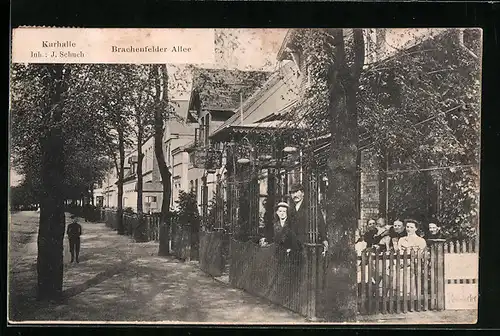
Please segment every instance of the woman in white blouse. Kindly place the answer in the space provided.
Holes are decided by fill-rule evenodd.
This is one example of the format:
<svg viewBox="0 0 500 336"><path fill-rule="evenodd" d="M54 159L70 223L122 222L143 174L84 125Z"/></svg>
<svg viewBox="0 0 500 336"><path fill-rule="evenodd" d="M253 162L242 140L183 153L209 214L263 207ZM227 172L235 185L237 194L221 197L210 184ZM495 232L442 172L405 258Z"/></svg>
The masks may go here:
<svg viewBox="0 0 500 336"><path fill-rule="evenodd" d="M426 242L424 238L418 236L416 233L419 228L419 223L415 220L409 219L404 220L406 228L407 236L400 238L398 242L399 248L402 250L406 250L408 251L412 249L416 250L418 249L422 250L426 248Z"/></svg>
<svg viewBox="0 0 500 336"><path fill-rule="evenodd" d="M415 220L411 219L404 220L407 236L400 238L398 242L400 252L406 251L408 254L412 251L423 250L426 248L426 242L423 238L418 236L416 233L419 227L419 223ZM406 287L407 295L410 295L410 292L416 293L422 289L417 287L417 277L423 276L422 274L418 274L416 264L415 265L413 274L409 273L406 278ZM402 263L399 273L401 284L405 281L404 273L403 269L404 267ZM418 263L417 259L413 259L409 262ZM403 294L401 286L400 288L400 294ZM410 264L407 264L408 268ZM408 273L410 270L408 269Z"/></svg>

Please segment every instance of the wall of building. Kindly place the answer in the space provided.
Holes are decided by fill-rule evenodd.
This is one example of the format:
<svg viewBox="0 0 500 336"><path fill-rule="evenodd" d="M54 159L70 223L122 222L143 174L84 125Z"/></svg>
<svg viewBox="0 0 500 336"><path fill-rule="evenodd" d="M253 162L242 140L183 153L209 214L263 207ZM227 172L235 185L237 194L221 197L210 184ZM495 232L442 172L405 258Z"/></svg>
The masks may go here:
<svg viewBox="0 0 500 336"><path fill-rule="evenodd" d="M156 157L154 150L154 139L155 138L151 137L143 144L142 149L144 156L142 164L143 178L143 182L155 181L159 181L159 176L158 165Z"/></svg>
<svg viewBox="0 0 500 336"><path fill-rule="evenodd" d="M134 212L137 208L137 194L135 188L136 184L136 180L131 180L129 181L124 183L123 188L123 208L130 208L134 209Z"/></svg>
<svg viewBox="0 0 500 336"><path fill-rule="evenodd" d="M185 151L181 150L179 151L174 151L174 154L172 156L172 177L173 181L172 186L172 199L171 203L172 207L174 207L179 198L180 191L189 191L189 181L188 177L189 165L189 154Z"/></svg>

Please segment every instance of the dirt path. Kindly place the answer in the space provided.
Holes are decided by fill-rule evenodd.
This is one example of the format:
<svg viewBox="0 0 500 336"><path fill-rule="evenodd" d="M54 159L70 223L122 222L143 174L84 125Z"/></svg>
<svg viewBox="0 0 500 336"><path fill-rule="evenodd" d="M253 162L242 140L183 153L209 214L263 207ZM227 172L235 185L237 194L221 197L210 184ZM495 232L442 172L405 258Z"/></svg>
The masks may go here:
<svg viewBox="0 0 500 336"><path fill-rule="evenodd" d="M171 258L157 258L158 245L154 243L133 243L130 238L118 235L103 224L81 222L83 229L80 264L69 264L67 246L65 246L65 270L63 288L66 301L62 304L36 302L34 292L36 281L36 244L21 245L36 236L36 232L31 231L31 238L21 241L15 249L24 252L12 252L11 285L11 321L64 321L153 322L254 323L303 323L305 318L246 293L223 284L204 274L198 267L196 262L183 263ZM27 220L23 214L19 217L13 217L14 222ZM38 220L30 215L30 220Z"/></svg>

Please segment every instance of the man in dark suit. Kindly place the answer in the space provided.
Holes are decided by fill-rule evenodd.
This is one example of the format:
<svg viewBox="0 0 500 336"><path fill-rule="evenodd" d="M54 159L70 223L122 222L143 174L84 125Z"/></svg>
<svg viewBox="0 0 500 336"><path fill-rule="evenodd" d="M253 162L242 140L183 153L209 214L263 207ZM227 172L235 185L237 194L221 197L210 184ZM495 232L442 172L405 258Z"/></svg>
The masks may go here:
<svg viewBox="0 0 500 336"><path fill-rule="evenodd" d="M306 206L304 203L304 187L300 184L293 184L290 189L290 194L294 204L291 206L291 227L300 242L303 244L308 242L309 228L309 221ZM320 241L323 245L323 255L328 251L328 243L326 231L326 225L319 204L317 210L318 244Z"/></svg>
<svg viewBox="0 0 500 336"><path fill-rule="evenodd" d="M76 255L76 263L79 263L80 243L80 237L82 233L82 229L81 225L77 221L76 215L71 215L72 222L68 225L67 230L67 235L69 240L71 259L72 264L75 260Z"/></svg>

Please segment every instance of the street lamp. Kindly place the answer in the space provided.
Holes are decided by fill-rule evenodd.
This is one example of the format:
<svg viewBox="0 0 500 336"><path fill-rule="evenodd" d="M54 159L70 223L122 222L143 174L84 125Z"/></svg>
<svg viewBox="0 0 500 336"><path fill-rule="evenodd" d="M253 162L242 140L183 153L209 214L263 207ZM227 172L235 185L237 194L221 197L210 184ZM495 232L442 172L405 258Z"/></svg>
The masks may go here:
<svg viewBox="0 0 500 336"><path fill-rule="evenodd" d="M265 155L260 155L258 158L259 160L264 161L268 161L272 159L272 156L268 154L263 154Z"/></svg>
<svg viewBox="0 0 500 336"><path fill-rule="evenodd" d="M250 162L250 159L248 158L239 158L237 161L237 163L242 164L246 164Z"/></svg>
<svg viewBox="0 0 500 336"><path fill-rule="evenodd" d="M254 151L254 149L252 145L249 140L246 137L242 139L247 142L239 148L241 156L237 159L237 163L242 164L246 164L250 163L252 159L253 159L252 154Z"/></svg>

